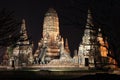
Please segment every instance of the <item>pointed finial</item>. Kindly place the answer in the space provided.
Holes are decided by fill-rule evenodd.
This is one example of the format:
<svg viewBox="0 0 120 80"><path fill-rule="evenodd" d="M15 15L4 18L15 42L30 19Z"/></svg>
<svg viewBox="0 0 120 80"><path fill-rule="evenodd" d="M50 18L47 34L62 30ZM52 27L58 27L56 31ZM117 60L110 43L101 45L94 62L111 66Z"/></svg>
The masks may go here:
<svg viewBox="0 0 120 80"><path fill-rule="evenodd" d="M99 28L98 31L101 32L101 28Z"/></svg>
<svg viewBox="0 0 120 80"><path fill-rule="evenodd" d="M94 26L93 23L93 21L90 9L88 9L88 13L87 20L87 26L86 27Z"/></svg>
<svg viewBox="0 0 120 80"><path fill-rule="evenodd" d="M26 30L25 19L22 19L21 28L20 34L21 33L25 33Z"/></svg>
<svg viewBox="0 0 120 80"><path fill-rule="evenodd" d="M98 28L98 36L101 37L102 37L101 28Z"/></svg>
<svg viewBox="0 0 120 80"><path fill-rule="evenodd" d="M74 56L77 56L77 50L74 50Z"/></svg>
<svg viewBox="0 0 120 80"><path fill-rule="evenodd" d="M47 15L45 16L52 15L54 13L56 13L55 9L51 8L50 7L45 15Z"/></svg>
<svg viewBox="0 0 120 80"><path fill-rule="evenodd" d="M66 37L65 48L68 52L70 52L68 44L68 41Z"/></svg>
<svg viewBox="0 0 120 80"><path fill-rule="evenodd" d="M27 33L25 21L25 19L22 19L21 28L20 33L23 35L20 35L24 37L21 37L25 39L24 40L28 38Z"/></svg>
<svg viewBox="0 0 120 80"><path fill-rule="evenodd" d="M65 46L66 47L68 47L68 41L66 37Z"/></svg>
<svg viewBox="0 0 120 80"><path fill-rule="evenodd" d="M61 44L61 49L60 54L63 54L64 52L64 41L62 37Z"/></svg>
<svg viewBox="0 0 120 80"><path fill-rule="evenodd" d="M62 36L62 44L64 44L64 41Z"/></svg>
<svg viewBox="0 0 120 80"><path fill-rule="evenodd" d="M22 23L25 24L25 19L22 19Z"/></svg>
<svg viewBox="0 0 120 80"><path fill-rule="evenodd" d="M88 10L88 14L91 14L91 12L89 8Z"/></svg>
<svg viewBox="0 0 120 80"><path fill-rule="evenodd" d="M56 12L54 8L49 8L48 12L51 13L52 13Z"/></svg>

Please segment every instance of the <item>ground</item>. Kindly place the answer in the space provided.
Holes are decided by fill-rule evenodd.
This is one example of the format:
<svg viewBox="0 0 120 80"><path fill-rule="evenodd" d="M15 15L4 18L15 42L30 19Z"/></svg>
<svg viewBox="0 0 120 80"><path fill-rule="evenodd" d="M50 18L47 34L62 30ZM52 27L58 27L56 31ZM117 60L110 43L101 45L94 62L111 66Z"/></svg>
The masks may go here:
<svg viewBox="0 0 120 80"><path fill-rule="evenodd" d="M45 79L54 80L67 80L65 79L70 80L119 80L120 76L120 75L105 73L97 73L81 71L0 71L0 80L13 80L13 79L17 80L15 79L19 80L17 79L24 80L37 80L43 79L47 80Z"/></svg>

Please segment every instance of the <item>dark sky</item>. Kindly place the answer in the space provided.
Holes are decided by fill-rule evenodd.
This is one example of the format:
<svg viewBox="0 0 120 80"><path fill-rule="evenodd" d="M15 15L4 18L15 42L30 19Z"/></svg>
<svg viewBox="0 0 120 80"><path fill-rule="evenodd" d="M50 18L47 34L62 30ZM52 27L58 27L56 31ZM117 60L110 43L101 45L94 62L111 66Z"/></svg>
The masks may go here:
<svg viewBox="0 0 120 80"><path fill-rule="evenodd" d="M87 11L88 7L91 8L93 19L96 25L100 25L103 30L104 35L106 35L107 36L110 43L111 44L115 47L119 47L120 49L120 35L119 37L120 31L119 27L120 19L120 1L118 0L0 0L0 9L6 8L6 9L11 11L15 11L15 16L16 16L20 19L24 18L26 21L26 25L28 30L28 34L32 36L32 40L34 41L36 47L37 43L37 41L41 39L42 35L42 28L44 15L48 9L49 7L53 7L57 12L59 17L60 30L60 34L65 38L68 38L69 45L72 52L72 54L74 49L78 49L78 47L81 41L86 21Z"/></svg>

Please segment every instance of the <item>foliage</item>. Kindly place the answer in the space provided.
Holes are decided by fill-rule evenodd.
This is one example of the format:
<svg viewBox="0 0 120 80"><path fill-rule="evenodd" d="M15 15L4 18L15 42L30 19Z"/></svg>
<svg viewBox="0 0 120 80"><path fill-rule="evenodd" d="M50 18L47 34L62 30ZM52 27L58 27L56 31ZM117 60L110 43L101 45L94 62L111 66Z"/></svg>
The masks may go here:
<svg viewBox="0 0 120 80"><path fill-rule="evenodd" d="M12 44L15 44L16 42L19 38L19 33L18 32L20 28L20 23L13 14L15 12L11 11L7 11L6 9L4 9L0 11L0 46L8 46Z"/></svg>

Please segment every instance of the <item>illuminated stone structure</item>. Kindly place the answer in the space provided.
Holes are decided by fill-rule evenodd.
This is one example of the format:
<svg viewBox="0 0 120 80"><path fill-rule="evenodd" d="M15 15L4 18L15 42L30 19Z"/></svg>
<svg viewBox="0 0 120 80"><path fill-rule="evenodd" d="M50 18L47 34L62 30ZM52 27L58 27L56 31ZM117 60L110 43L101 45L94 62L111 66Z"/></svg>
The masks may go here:
<svg viewBox="0 0 120 80"><path fill-rule="evenodd" d="M74 52L74 54L73 59L74 63L78 65L79 63L79 59L78 54L76 49Z"/></svg>
<svg viewBox="0 0 120 80"><path fill-rule="evenodd" d="M88 67L92 68L97 67L101 67L108 66L110 64L115 64L115 60L112 58L108 56L108 52L110 55L111 51L107 49L109 49L108 41L107 43L107 38L103 38L102 33L100 27L97 31L97 29L95 29L95 27L92 21L92 17L90 12L88 9L88 15L87 22L84 33L81 44L80 43L78 54L78 58L79 66L84 67Z"/></svg>
<svg viewBox="0 0 120 80"><path fill-rule="evenodd" d="M86 24L84 33L81 44L80 44L78 53L79 61L79 65L83 67L95 67L94 63L95 61L94 60L96 59L94 59L97 46L96 43L97 45L96 36L96 31L92 21L92 18L90 10L88 10L87 24Z"/></svg>
<svg viewBox="0 0 120 80"><path fill-rule="evenodd" d="M107 37L103 38L102 33L100 27L98 30L98 35L97 40L99 44L99 49L101 62L99 63L101 63L101 67L105 66L109 64L110 65L112 65L112 68L116 68L115 64L116 66L117 63L116 62L112 57L108 56L108 54L111 55L111 49L110 51L109 46L107 41Z"/></svg>
<svg viewBox="0 0 120 80"><path fill-rule="evenodd" d="M50 8L45 15L43 25L43 38L45 38L49 37L51 42L52 42L56 41L59 36L59 23L58 16L56 12L53 8Z"/></svg>
<svg viewBox="0 0 120 80"><path fill-rule="evenodd" d="M47 63L54 59L59 59L61 55L61 47L65 45L63 45L64 42L61 37L59 33L59 21L58 16L56 12L53 8L50 8L45 15L44 19L43 28L43 37L38 43L38 47L34 55L35 59L36 57L37 64L38 62L43 63ZM65 47L66 49L66 54L69 54L70 51L69 50L68 44L67 42Z"/></svg>
<svg viewBox="0 0 120 80"><path fill-rule="evenodd" d="M90 10L88 10L87 22L85 27L84 34L82 40L82 41L79 46L78 53L76 49L74 52L73 59L70 55L70 52L67 39L65 39L65 43L64 44L64 39L60 36L59 29L59 21L58 16L56 12L53 8L50 8L45 15L44 20L43 27L43 31L41 40L38 43L38 47L35 52L34 57L33 56L33 43L30 42L28 37L27 34L25 20L23 19L22 21L20 33L20 39L17 41L16 46L17 47L13 48L13 52L9 52L9 50L12 48L8 47L5 54L3 58L3 62L5 65L16 66L21 66L21 65L25 67L25 65L30 65L26 67L42 68L46 68L45 67L50 69L50 67L52 68L57 67L61 68L68 67L70 68L75 67L73 68L88 69L98 67L102 67L107 65L108 64L116 64L114 59L108 56L108 55L112 52L108 50L109 46L107 40L107 38L103 38L100 27L97 31L92 21L92 18Z"/></svg>
<svg viewBox="0 0 120 80"><path fill-rule="evenodd" d="M70 51L68 47L68 42L66 38L65 48L64 46L64 42L63 38L62 38L60 50L60 58L58 59L54 59L50 61L51 62L46 65L49 66L54 67L52 66L57 67L71 67L75 66L74 63L73 59L70 55Z"/></svg>
<svg viewBox="0 0 120 80"><path fill-rule="evenodd" d="M71 60L72 59L70 55L70 51L68 47L68 43L66 38L65 49L64 46L64 41L62 37L62 40L60 50L60 59L65 61L66 60Z"/></svg>
<svg viewBox="0 0 120 80"><path fill-rule="evenodd" d="M33 62L33 54L32 56L33 50L33 43L30 42L28 37L27 34L25 20L23 19L22 21L20 33L21 35L20 34L20 39L17 41L16 46L13 50L13 56L16 62L16 60L18 60L18 64L20 65L24 63L27 64L32 64Z"/></svg>
<svg viewBox="0 0 120 80"><path fill-rule="evenodd" d="M68 42L68 40L66 38L65 45L65 50L69 53L70 53ZM69 55L70 55L71 54L69 54Z"/></svg>
<svg viewBox="0 0 120 80"><path fill-rule="evenodd" d="M107 47L108 49L108 44L106 40L106 38L104 41L101 31L100 27L98 30L98 35L97 39L99 44L99 49L101 57L101 62L103 63L107 63L108 61L108 56L107 58L108 51Z"/></svg>

